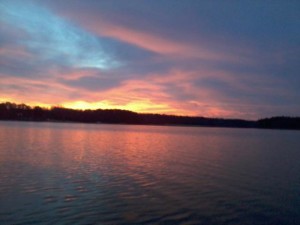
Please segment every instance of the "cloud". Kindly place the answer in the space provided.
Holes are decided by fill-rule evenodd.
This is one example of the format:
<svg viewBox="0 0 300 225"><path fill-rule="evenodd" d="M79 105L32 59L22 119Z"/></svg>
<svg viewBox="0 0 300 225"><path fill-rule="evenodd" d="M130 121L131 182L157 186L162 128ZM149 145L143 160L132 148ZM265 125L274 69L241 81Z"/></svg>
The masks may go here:
<svg viewBox="0 0 300 225"><path fill-rule="evenodd" d="M18 1L6 1L1 3L1 9L0 7L3 22L21 30L27 34L24 38L16 39L18 40L17 44L25 46L27 50L48 63L56 64L60 64L82 68L95 68L106 69L116 67L121 64L110 53L104 50L100 39L95 37L65 20L57 16L48 10L30 2Z"/></svg>
<svg viewBox="0 0 300 225"><path fill-rule="evenodd" d="M66 80L60 81L64 84L68 86L75 87L75 88L87 90L92 91L102 91L106 89L110 89L111 88L119 85L120 80L116 78L106 77L102 77L84 76L86 77L81 77L75 80Z"/></svg>
<svg viewBox="0 0 300 225"><path fill-rule="evenodd" d="M185 59L185 60L194 58L199 60L218 61L235 61L237 62L245 60L243 55L238 57L230 53L223 51L218 50L220 49L205 46L205 43L201 44L193 44L172 40L172 38L166 38L158 34L150 33L144 30L139 30L131 27L121 26L107 21L100 16L95 17L91 16L90 20L79 21L79 23L92 33L99 36L111 38L122 42L127 43L142 49L158 54L177 59ZM81 15L84 17L89 17L89 15ZM74 17L75 15L71 16Z"/></svg>
<svg viewBox="0 0 300 225"><path fill-rule="evenodd" d="M77 108L118 108L145 112L222 117L257 118L273 115L294 115L300 112L298 101L300 97L299 79L299 14L296 14L299 3L292 2L285 4L275 1L271 8L267 3L238 3L233 5L222 1L216 3L208 1L164 1L157 3L145 1L68 1L44 0L40 1L2 0L0 4L1 19L0 24L0 83L1 99L32 104L51 105L61 105Z"/></svg>

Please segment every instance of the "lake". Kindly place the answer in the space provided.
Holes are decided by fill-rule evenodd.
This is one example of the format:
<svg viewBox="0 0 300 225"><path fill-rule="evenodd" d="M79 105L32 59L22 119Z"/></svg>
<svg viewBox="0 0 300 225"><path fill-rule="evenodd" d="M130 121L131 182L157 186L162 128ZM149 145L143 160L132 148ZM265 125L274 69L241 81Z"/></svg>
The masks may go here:
<svg viewBox="0 0 300 225"><path fill-rule="evenodd" d="M187 127L116 125L60 123L10 122L1 121L0 126L0 224L6 225L45 224L88 224L121 225L144 224L197 225L240 224L244 225L265 224L279 225L300 224L300 131Z"/></svg>

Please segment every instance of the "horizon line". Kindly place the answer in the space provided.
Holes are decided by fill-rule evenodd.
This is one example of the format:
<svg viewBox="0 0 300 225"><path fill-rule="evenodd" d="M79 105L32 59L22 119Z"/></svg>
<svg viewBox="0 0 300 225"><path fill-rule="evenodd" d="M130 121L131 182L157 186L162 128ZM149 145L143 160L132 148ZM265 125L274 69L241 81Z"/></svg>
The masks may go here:
<svg viewBox="0 0 300 225"><path fill-rule="evenodd" d="M248 119L234 118L214 117L199 116L181 115L167 114L161 113L157 113L137 112L132 110L115 108L110 108L82 109L67 107L60 105L43 106L41 105L34 105L23 103L18 103L7 101L4 102L0 102L0 106L2 104L14 104L18 106L24 105L25 106L31 108L29 109L33 109L37 107L42 108L40 109L50 110L54 108L58 108L70 110L79 111L91 111L104 110L108 110L125 111L141 115L158 115L165 116L182 117L197 118L226 120L238 120L255 122L263 119L280 118L300 118L300 116L277 115L276 115L254 119Z"/></svg>

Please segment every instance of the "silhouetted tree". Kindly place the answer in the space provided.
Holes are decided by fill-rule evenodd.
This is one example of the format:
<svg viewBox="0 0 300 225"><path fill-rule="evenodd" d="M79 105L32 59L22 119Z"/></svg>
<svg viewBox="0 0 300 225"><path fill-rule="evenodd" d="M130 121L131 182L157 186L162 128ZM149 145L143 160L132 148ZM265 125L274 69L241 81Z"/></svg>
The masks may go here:
<svg viewBox="0 0 300 225"><path fill-rule="evenodd" d="M79 110L69 109L58 106L53 107L49 109L37 106L32 108L24 104L18 104L8 102L4 103L0 103L0 120L12 120L35 121L50 121L73 122L96 123L130 124L173 125L205 126L216 127L232 127L255 128L289 129L300 129L300 117L275 117L263 119L256 121L252 121L236 119L229 119L211 118L199 117L179 116L156 114L141 114L125 110L108 109L104 110L100 109L94 110Z"/></svg>

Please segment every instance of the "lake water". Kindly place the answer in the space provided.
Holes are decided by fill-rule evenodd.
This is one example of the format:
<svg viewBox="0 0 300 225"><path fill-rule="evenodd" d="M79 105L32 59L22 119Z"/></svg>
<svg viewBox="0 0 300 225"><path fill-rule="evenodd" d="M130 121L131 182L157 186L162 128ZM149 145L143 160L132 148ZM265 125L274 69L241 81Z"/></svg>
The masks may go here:
<svg viewBox="0 0 300 225"><path fill-rule="evenodd" d="M6 225L45 224L90 224L119 225L143 224L196 225L240 224L244 225L265 224L279 225L300 224L300 131L216 128L118 125L16 122L0 122L0 224Z"/></svg>

